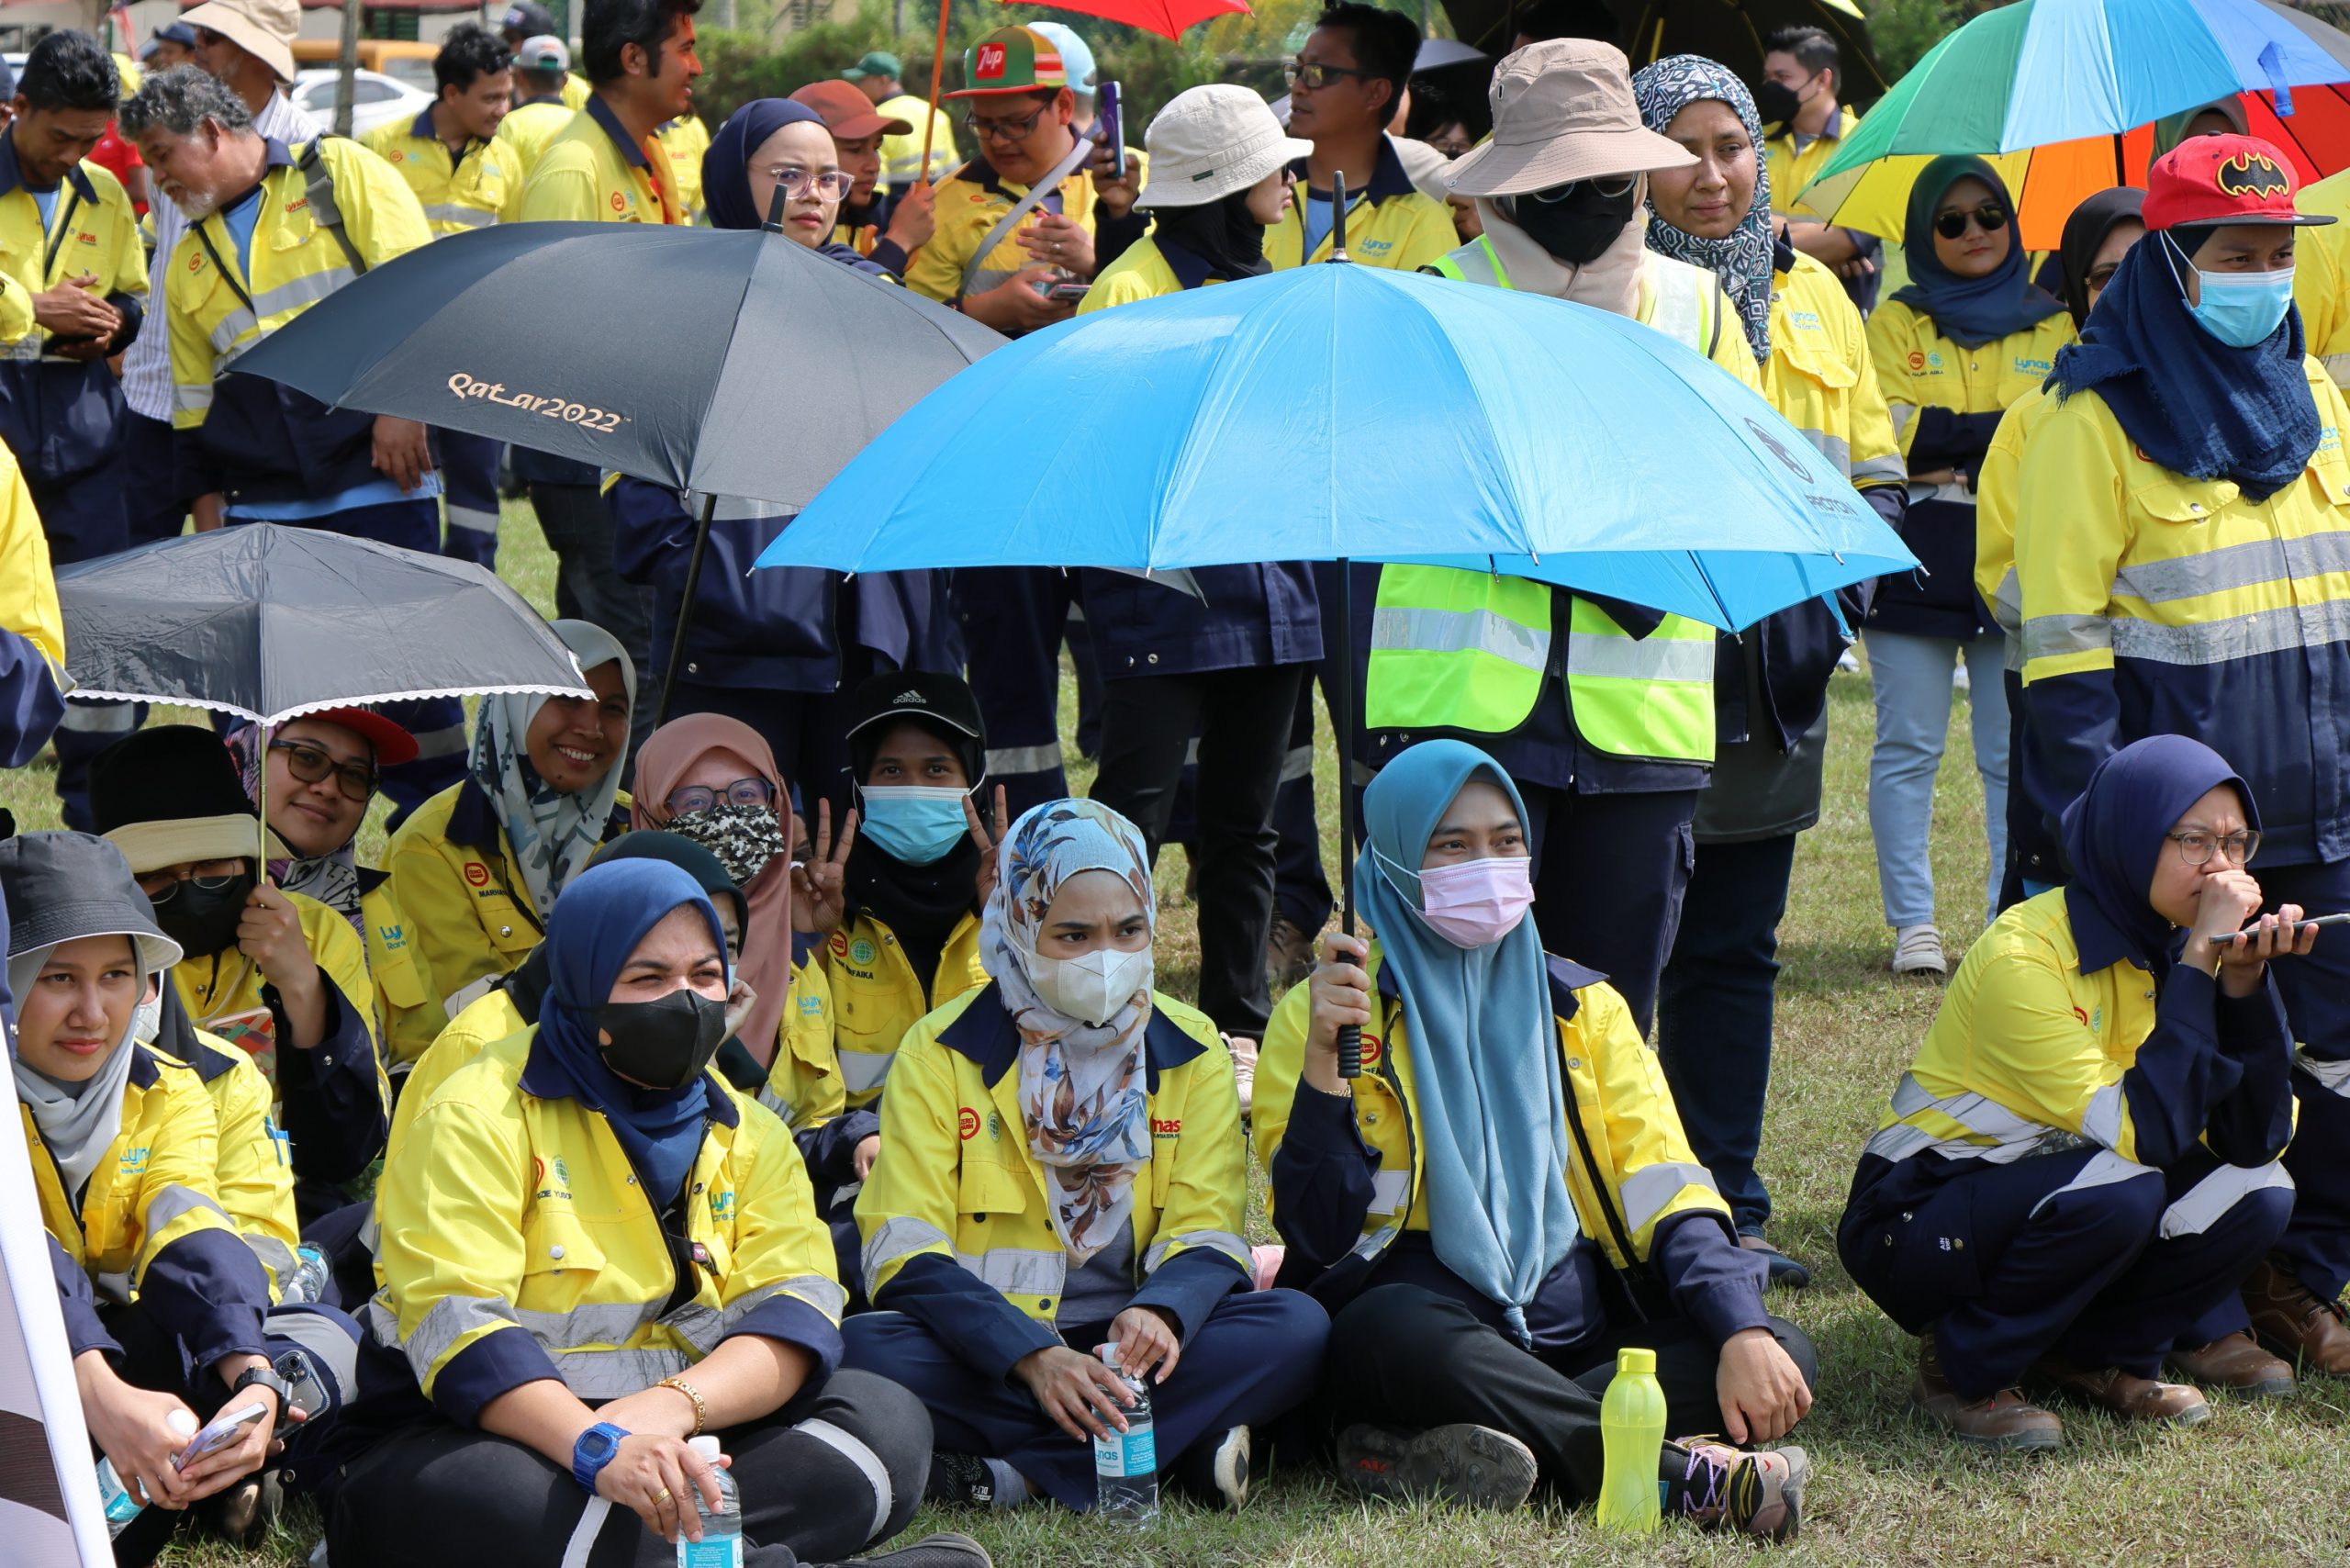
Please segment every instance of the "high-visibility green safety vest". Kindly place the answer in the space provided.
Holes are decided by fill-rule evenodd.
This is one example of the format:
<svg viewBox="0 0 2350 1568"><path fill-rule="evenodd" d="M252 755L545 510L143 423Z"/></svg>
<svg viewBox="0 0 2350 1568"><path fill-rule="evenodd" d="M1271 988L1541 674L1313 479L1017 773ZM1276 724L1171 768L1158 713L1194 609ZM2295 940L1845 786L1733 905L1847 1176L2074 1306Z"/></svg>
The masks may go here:
<svg viewBox="0 0 2350 1568"><path fill-rule="evenodd" d="M1523 725L1535 711L1551 660L1553 632L1550 587L1527 579L1442 567L1390 565L1381 571L1365 686L1367 727L1506 733ZM1635 639L1595 602L1571 595L1564 672L1577 730L1585 745L1614 756L1675 762L1710 763L1715 756L1716 726L1712 689L1717 632L1703 622L1669 613L1646 638ZM1718 283L1704 269L1672 263L1651 267L1650 324L1705 353L1720 328ZM1430 270L1454 279L1512 287L1497 252L1483 237L1435 263Z"/></svg>

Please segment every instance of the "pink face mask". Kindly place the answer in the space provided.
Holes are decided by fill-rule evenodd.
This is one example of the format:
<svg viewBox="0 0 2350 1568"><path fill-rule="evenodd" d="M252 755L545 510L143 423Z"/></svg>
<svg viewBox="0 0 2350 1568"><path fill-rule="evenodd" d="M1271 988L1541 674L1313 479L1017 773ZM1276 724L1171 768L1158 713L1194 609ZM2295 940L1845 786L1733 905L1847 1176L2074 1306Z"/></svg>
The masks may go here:
<svg viewBox="0 0 2350 1568"><path fill-rule="evenodd" d="M1535 898L1530 880L1530 857L1483 859L1421 869L1419 875L1423 896L1421 915L1427 925L1459 947L1472 949L1495 944L1517 927Z"/></svg>

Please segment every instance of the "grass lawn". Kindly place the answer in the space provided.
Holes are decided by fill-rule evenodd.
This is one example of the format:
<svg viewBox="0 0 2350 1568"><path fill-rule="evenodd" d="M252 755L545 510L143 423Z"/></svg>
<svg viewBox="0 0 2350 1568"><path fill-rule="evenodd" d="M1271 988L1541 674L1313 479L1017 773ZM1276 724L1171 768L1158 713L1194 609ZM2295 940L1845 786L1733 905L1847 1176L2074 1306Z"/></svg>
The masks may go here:
<svg viewBox="0 0 2350 1568"><path fill-rule="evenodd" d="M1776 1202L1775 1241L1813 1267L1817 1283L1773 1303L1818 1339L1824 1371L1817 1408L1797 1434L1817 1461L1802 1540L1774 1560L1791 1564L2339 1564L2350 1556L2350 1445L2343 1441L2350 1389L2320 1381L2278 1406L2216 1401L2215 1419L2190 1433L2145 1435L2076 1408L2064 1409L2069 1446L2056 1455L2018 1462L1969 1456L1903 1414L1913 1345L1857 1293L1835 1263L1832 1236L1856 1152L1932 1014L1940 989L1891 979L1866 818L1866 761L1873 718L1863 678L1840 675L1833 689L1826 817L1803 841L1782 947L1777 1072L1762 1159ZM1638 1543L1611 1542L1582 1517L1549 1510L1501 1517L1360 1505L1316 1474L1278 1474L1259 1487L1246 1513L1231 1518L1175 1506L1145 1540L1041 1508L977 1518L925 1512L914 1530L956 1527L979 1537L1003 1564L1280 1564L1296 1568L1379 1563L1731 1563L1750 1561L1748 1545L1674 1528ZM1962 698L1954 716L1934 845L1942 928L1954 961L1980 925L1984 850ZM1181 856L1161 865L1161 987L1188 996L1197 969L1194 913L1181 900ZM164 1560L192 1568L299 1564L318 1537L316 1516L298 1508L268 1551L252 1558L193 1542ZM552 564L525 508L508 507L503 538L507 576L537 605L552 606ZM39 768L0 777L0 797L27 828L56 825L50 775ZM1326 730L1321 767L1326 858L1336 868L1335 797ZM1258 1239L1269 1239L1259 1202L1251 1206Z"/></svg>

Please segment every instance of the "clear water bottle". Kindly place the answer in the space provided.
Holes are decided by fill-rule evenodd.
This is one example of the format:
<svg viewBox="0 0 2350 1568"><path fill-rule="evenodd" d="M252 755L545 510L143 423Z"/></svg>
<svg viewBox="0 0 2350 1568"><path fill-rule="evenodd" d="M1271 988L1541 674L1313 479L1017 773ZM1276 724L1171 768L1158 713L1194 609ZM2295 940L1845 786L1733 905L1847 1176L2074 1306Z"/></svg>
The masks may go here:
<svg viewBox="0 0 2350 1568"><path fill-rule="evenodd" d="M296 1251L297 1266L282 1283L280 1301L285 1305L321 1302L330 1273L329 1262L315 1246L303 1244Z"/></svg>
<svg viewBox="0 0 2350 1568"><path fill-rule="evenodd" d="M1097 1485L1097 1518L1138 1529L1154 1523L1158 1514L1158 1478L1153 1415L1145 1379L1117 1372L1119 1350L1115 1344L1099 1346L1097 1353L1117 1376L1135 1401L1124 1410L1128 1428L1123 1434L1112 1427L1093 1442Z"/></svg>
<svg viewBox="0 0 2350 1568"><path fill-rule="evenodd" d="M111 1537L118 1537L144 1507L106 1459L102 1457L96 1468L96 1479L104 1513ZM182 1409L172 1412L166 1420L167 1427L175 1436L185 1440L195 1437L199 1428L192 1412Z"/></svg>
<svg viewBox="0 0 2350 1568"><path fill-rule="evenodd" d="M744 1553L741 1505L737 1487L730 1471L717 1467L722 1450L716 1436L702 1436L690 1439L689 1448L712 1467L722 1505L716 1513L711 1512L697 1486L690 1495L702 1520L702 1540L691 1541L681 1533L677 1545L678 1568L743 1568Z"/></svg>

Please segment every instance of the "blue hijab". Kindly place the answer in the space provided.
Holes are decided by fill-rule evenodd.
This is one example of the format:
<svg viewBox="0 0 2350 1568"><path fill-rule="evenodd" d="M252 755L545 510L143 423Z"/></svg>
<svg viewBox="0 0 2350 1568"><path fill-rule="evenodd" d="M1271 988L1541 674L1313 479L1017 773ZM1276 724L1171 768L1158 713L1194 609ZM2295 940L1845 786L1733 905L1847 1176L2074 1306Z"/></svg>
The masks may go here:
<svg viewBox="0 0 2350 1568"><path fill-rule="evenodd" d="M2321 438L2322 424L2303 367L2304 332L2299 307L2288 308L2279 328L2262 342L2242 350L2222 342L2197 324L2185 299L2183 248L2190 258L2200 244L2200 230L2179 240L2163 231L2147 234L2125 257L2093 309L2079 339L2058 353L2047 386L2062 399L2094 389L2132 441L2154 464L2194 479L2232 479L2252 501L2264 500L2302 474Z"/></svg>
<svg viewBox="0 0 2350 1568"><path fill-rule="evenodd" d="M1410 746L1380 772L1363 792L1367 840L1355 867L1358 897L1384 952L1385 974L1396 980L1413 1060L1431 1239L1438 1259L1464 1282L1505 1308L1509 1327L1521 1343L1528 1342L1523 1307L1574 1245L1580 1227L1566 1183L1567 1137L1560 1045L1539 938L1530 917L1493 946L1463 950L1423 923L1420 867L1429 839L1465 784L1483 780L1504 790L1523 822L1526 809L1514 784L1487 754L1462 741L1431 740Z"/></svg>
<svg viewBox="0 0 2350 1568"><path fill-rule="evenodd" d="M786 98L759 98L744 104L730 116L712 139L702 158L704 201L713 228L744 230L760 229L767 216L754 204L748 174L750 158L777 130L793 123L823 123L820 116L807 106ZM887 275L886 270L845 245L830 241L814 248L819 253L875 275Z"/></svg>
<svg viewBox="0 0 2350 1568"><path fill-rule="evenodd" d="M2157 734L2135 742L2109 755L2093 770L2084 793L2065 810L2062 822L2065 849L2075 876L2065 893L2084 973L2092 973L2125 959L2162 978L2174 959L2174 926L2148 902L2149 889L2172 826L2204 793L2224 783L2235 787L2249 827L2259 826L2250 790L2221 756L2199 741L2175 734Z"/></svg>
<svg viewBox="0 0 2350 1568"><path fill-rule="evenodd" d="M691 875L675 864L655 859L618 859L599 863L572 879L555 903L544 940L550 983L539 1014L537 1057L562 1076L576 1101L606 1114L613 1132L645 1184L657 1212L680 1191L702 1144L710 1089L706 1075L677 1090L645 1090L625 1082L610 1071L599 1044L597 1016L630 956L651 930L677 908L692 907L706 923L722 956L725 951L722 927L708 897Z"/></svg>
<svg viewBox="0 0 2350 1568"><path fill-rule="evenodd" d="M1903 251L1912 282L1893 297L1931 319L1939 333L1964 347L1977 347L2030 329L2065 308L2060 301L2029 282L2022 246L2014 223L2015 205L1996 169L1978 156L1945 155L1930 162L1910 189L1905 222ZM1998 267L1981 278L1960 278L1938 259L1932 226L1939 207L1954 184L1970 177L1981 181L2010 216L2008 254Z"/></svg>

